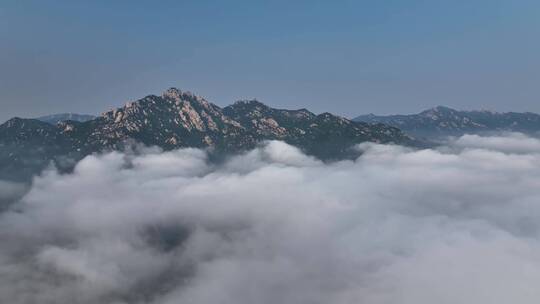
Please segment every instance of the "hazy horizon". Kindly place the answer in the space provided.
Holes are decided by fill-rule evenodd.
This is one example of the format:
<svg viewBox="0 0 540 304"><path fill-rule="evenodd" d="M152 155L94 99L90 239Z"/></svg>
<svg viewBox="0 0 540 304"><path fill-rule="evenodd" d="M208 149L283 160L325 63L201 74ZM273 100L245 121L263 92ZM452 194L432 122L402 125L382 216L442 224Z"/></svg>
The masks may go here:
<svg viewBox="0 0 540 304"><path fill-rule="evenodd" d="M349 119L353 119L356 117L364 115L371 115L371 114L383 116L390 115L408 115L417 114L423 111L440 107L445 107L460 111L485 111L505 113L508 112L519 112L521 111L499 111L486 108L458 108L442 104L435 104L417 111L380 113L375 113L371 112L351 114L337 114ZM36 119L50 116L66 114L72 114L96 116L100 116L101 114L113 109L122 107L126 104L118 103L113 106L111 106L100 111L91 113L87 112L64 111L52 112L47 112L40 115L28 116L12 116L0 121L2 123L14 117ZM138 100L150 95L159 95L163 92L153 93L129 100L124 101L124 103ZM231 103L217 103L209 101L223 107L232 104L237 101L244 100L246 99L240 99L229 102ZM282 107L284 109L295 110L305 108L311 111L312 109L305 107L286 108ZM248 100L254 99L266 104L267 105L273 107L273 105L264 102L255 97L247 99ZM538 113L538 112L525 110L520 112ZM199 96L205 97L204 95L193 92L191 92ZM322 112L313 112L316 114L321 114ZM185 92L190 90L181 90ZM328 113L333 111L324 111ZM336 114L338 113L332 112Z"/></svg>

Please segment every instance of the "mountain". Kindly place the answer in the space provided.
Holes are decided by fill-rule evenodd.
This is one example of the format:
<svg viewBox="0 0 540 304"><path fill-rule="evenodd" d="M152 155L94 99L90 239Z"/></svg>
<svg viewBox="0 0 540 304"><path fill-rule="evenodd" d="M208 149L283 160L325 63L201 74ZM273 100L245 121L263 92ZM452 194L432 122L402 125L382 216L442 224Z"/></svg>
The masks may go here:
<svg viewBox="0 0 540 304"><path fill-rule="evenodd" d="M56 114L44 116L36 118L35 119L54 125L64 121L73 121L84 122L96 118L95 116L91 115L82 114L70 113L59 113L61 114Z"/></svg>
<svg viewBox="0 0 540 304"><path fill-rule="evenodd" d="M85 121L65 120L54 125L35 119L13 118L0 126L0 178L19 176L23 179L42 169L52 161L60 168L69 168L75 161L91 153L108 150L119 150L132 143L137 142L151 146L158 146L166 150L184 147L208 148L214 156L218 156L250 149L265 140L281 140L296 146L307 153L326 160L348 157L353 154L352 145L367 141L413 145L417 143L398 129L387 125L356 122L328 113L317 115L305 109L295 110L274 109L256 100L239 101L229 106L222 108L192 93L171 88L159 96L151 95L104 113L98 117Z"/></svg>
<svg viewBox="0 0 540 304"><path fill-rule="evenodd" d="M0 126L0 179L17 180L27 178L43 168L52 160L57 159L60 166L63 165L61 159L71 155L73 146L71 143L70 138L66 137L58 127L36 119L32 119L12 118Z"/></svg>
<svg viewBox="0 0 540 304"><path fill-rule="evenodd" d="M529 134L537 134L540 130L540 115L528 112L522 113L517 113L513 112L503 113L487 111L461 111L442 106L438 106L417 114L405 115L400 115L378 116L371 114L359 116L353 119L353 121L371 123L381 123L396 127L408 134L420 138L434 138L448 136L457 136L469 133L475 134L497 132L505 131L518 132Z"/></svg>

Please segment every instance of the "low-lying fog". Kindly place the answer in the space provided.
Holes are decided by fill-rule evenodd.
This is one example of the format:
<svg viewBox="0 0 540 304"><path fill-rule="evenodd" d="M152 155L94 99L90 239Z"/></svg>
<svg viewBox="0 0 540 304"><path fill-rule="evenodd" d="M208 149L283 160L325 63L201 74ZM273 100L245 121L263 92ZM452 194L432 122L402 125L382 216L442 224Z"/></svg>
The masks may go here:
<svg viewBox="0 0 540 304"><path fill-rule="evenodd" d="M29 192L0 217L0 303L192 303L196 304L225 303L326 303L409 304L504 303L537 304L540 300L540 149L540 141L520 134L509 134L497 137L463 136L436 150L413 150L399 146L364 144L357 147L365 152L356 160L325 164L282 142L273 141L218 166L208 161L204 150L188 149L166 152L147 147L136 153L113 153L87 157L79 163L72 174L62 175L51 169L36 178ZM0 182L0 196L8 196L21 190L21 185Z"/></svg>

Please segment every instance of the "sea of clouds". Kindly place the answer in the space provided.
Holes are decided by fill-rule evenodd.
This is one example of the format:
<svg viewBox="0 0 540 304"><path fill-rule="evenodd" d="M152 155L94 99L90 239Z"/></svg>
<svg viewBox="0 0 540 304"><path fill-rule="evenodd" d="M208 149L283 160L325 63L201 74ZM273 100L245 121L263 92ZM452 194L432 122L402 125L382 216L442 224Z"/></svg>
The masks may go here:
<svg viewBox="0 0 540 304"><path fill-rule="evenodd" d="M416 150L392 145L362 144L356 147L364 153L354 161L323 163L282 142L274 141L220 164L209 162L207 153L193 148L167 152L146 148L137 151L89 156L78 163L72 174L60 174L52 168L36 177L29 192L0 215L0 303L146 303L159 304L186 303L251 303L360 303L375 304L538 303L540 299L540 156L540 141L520 134L508 134L496 137L462 136L437 149ZM0 190L7 195L18 186L0 182Z"/></svg>

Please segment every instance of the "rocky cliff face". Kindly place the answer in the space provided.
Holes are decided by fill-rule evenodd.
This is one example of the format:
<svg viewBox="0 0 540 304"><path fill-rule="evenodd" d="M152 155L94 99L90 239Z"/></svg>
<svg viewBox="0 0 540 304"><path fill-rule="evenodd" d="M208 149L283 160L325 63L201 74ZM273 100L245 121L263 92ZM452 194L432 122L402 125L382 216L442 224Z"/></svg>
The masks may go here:
<svg viewBox="0 0 540 304"><path fill-rule="evenodd" d="M0 157L0 168L23 168L30 161L28 172L39 170L49 162L70 159L76 160L88 154L105 150L121 149L127 142L137 142L151 146L157 146L167 150L184 147L210 148L214 153L231 153L253 148L260 142L266 140L281 140L297 146L307 153L325 159L336 159L349 156L351 145L366 141L386 143L413 144L414 142L397 128L384 125L356 122L328 113L317 115L305 109L295 110L273 109L256 100L240 101L223 109L192 93L171 88L160 96L150 95L119 108L106 112L94 119L86 121L62 121L54 125L31 119L13 119L0 126L0 145L3 151Z"/></svg>

